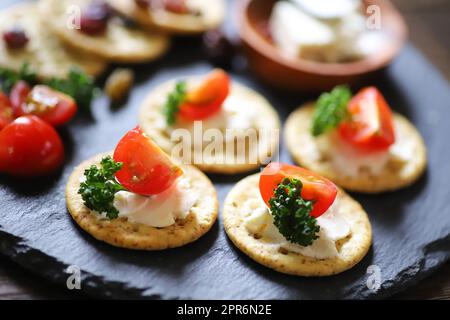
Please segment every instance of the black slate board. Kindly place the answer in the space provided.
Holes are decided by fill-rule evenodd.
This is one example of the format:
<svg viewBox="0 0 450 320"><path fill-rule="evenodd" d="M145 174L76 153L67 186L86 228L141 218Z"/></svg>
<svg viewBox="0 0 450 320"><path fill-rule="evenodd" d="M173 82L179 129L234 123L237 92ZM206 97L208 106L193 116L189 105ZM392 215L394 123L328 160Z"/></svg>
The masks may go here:
<svg viewBox="0 0 450 320"><path fill-rule="evenodd" d="M65 184L73 167L94 154L112 149L124 133L135 125L140 102L151 88L172 77L206 72L212 66L202 61L197 39L178 39L170 54L164 59L151 65L136 67L138 82L126 106L112 109L103 97L94 104L92 118L80 115L68 127L61 130L67 150L66 164L60 174L43 180L27 181L16 181L7 177L0 177L0 251L21 265L54 282L65 285L68 275L65 271L68 265L78 265L82 271L82 291L93 296L125 298L289 299L336 298L380 298L389 296L419 281L445 262L450 257L450 209L447 201L450 197L448 182L450 171L448 137L450 133L450 89L448 84L412 45L408 45L395 63L373 81L381 88L393 108L405 115L415 123L425 139L429 153L429 164L427 172L414 186L400 191L379 196L354 195L363 205L370 215L374 236L373 246L362 262L349 271L333 277L309 279L280 274L258 265L235 248L227 238L220 221L202 239L185 247L159 252L138 252L115 248L97 241L80 229L71 219L66 210L64 195ZM232 78L256 89L269 99L285 119L293 107L311 98L275 91L253 79L246 71L237 71ZM242 176L225 177L211 176L218 190L221 203L228 191ZM377 265L381 273L382 287L376 291L367 288L370 265ZM281 160L288 162L292 161L282 145Z"/></svg>

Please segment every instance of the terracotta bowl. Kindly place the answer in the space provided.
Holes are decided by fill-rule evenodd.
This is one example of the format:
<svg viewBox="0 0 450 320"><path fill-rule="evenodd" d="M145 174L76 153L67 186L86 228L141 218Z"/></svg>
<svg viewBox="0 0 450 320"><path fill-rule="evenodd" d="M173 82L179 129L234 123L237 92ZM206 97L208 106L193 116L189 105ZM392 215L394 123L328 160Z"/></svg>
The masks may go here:
<svg viewBox="0 0 450 320"><path fill-rule="evenodd" d="M366 7L374 4L379 6L381 10L381 27L386 36L386 42L376 53L358 61L341 63L322 63L283 55L277 47L271 42L270 38L264 31L267 25L275 0L239 0L238 11L239 32L248 60L249 66L254 73L269 84L280 88L305 92L312 92L328 90L337 85L345 83L352 85L365 79L379 70L387 66L400 52L407 38L408 30L404 19L390 1L384 0L369 0L363 1Z"/></svg>

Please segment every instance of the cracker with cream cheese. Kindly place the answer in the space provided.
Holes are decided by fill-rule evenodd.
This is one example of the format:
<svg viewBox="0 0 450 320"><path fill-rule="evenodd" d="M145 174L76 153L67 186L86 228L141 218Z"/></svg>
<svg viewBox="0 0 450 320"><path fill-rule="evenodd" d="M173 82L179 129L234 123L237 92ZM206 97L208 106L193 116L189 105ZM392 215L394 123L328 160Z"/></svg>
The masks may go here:
<svg viewBox="0 0 450 320"><path fill-rule="evenodd" d="M250 117L252 122L252 129L245 125L237 130L237 134L242 133L242 136L250 136L246 130L250 129L252 133L258 134L256 143L249 143L247 139L245 143L240 145L246 147L242 152L239 142L231 143L228 148L212 153L206 152L209 142L205 137L201 147L197 150L192 146L191 158L189 161L205 172L224 174L235 174L258 169L262 162L266 161L278 152L280 120L277 113L267 100L256 92L238 83L232 82L230 93L224 104L235 102L239 105L233 105L236 113L245 112L253 108L253 112ZM172 128L167 125L163 111L163 107L168 95L175 87L176 81L170 81L155 88L148 96L141 107L139 117L139 123L143 131L151 137L166 153L171 154L173 149L180 143L179 139L174 139L173 130L193 127L193 123L179 119ZM202 77L190 77L186 79L189 86L198 83ZM208 129L204 123L211 120L207 119L203 122L202 131L205 135ZM174 157L179 157L181 152L176 152ZM231 154L234 145L236 153ZM192 136L192 142L198 137ZM194 161L196 156L201 161ZM240 121L236 120L232 125Z"/></svg>
<svg viewBox="0 0 450 320"><path fill-rule="evenodd" d="M224 19L226 10L224 0L187 0L188 6L197 12L197 14L178 14L162 10L154 10L141 8L132 0L125 1L121 0L108 0L109 3L117 10L126 16L134 20L143 26L152 29L158 29L166 32L180 34L196 34L218 28L222 23Z"/></svg>
<svg viewBox="0 0 450 320"><path fill-rule="evenodd" d="M328 154L324 149L328 149L325 135L316 138L311 135L310 131L314 107L314 103L309 103L293 112L287 119L284 131L284 135L288 149L294 159L298 164L319 174L331 180L341 187L352 191L368 193L377 193L395 190L411 185L423 174L426 168L427 161L425 144L419 132L405 117L397 113L393 114L394 125L397 145L401 148L405 146L408 150L406 156L399 156L394 153L390 152L384 166L376 174L366 168L359 168L357 174L346 174L332 162L333 153ZM347 166L353 166L352 162L348 161Z"/></svg>
<svg viewBox="0 0 450 320"><path fill-rule="evenodd" d="M245 222L249 214L243 204L250 199L260 199L259 182L259 174L255 174L241 180L229 193L226 198L223 209L223 221L225 230L232 242L243 252L258 263L280 272L300 276L328 276L340 273L353 267L364 258L370 248L372 240L371 224L366 213L360 205L342 190L338 191L337 199L339 203L340 216L344 217L350 228L350 233L347 237L336 242L337 256L330 258L319 259L294 252L261 240L247 229Z"/></svg>
<svg viewBox="0 0 450 320"><path fill-rule="evenodd" d="M92 0L42 0L39 7L41 15L47 17L47 25L64 43L73 48L102 58L109 61L124 63L132 63L147 62L158 58L166 52L169 46L169 38L165 35L158 33L145 31L139 28L131 27L121 18L114 16L108 22L106 30L103 34L97 35L88 35L70 25L71 18L70 14L75 15L87 7ZM76 12L70 8L78 8L80 9Z"/></svg>
<svg viewBox="0 0 450 320"><path fill-rule="evenodd" d="M38 77L44 79L53 77L64 78L69 72L72 67L76 67L91 75L96 76L103 72L107 66L104 60L84 53L71 50L64 46L62 42L55 36L51 33L40 16L37 11L37 5L33 3L24 3L9 7L0 11L0 34L15 27L23 29L29 40L27 44L22 48L18 49L9 49L3 39L0 39L0 66L17 71L20 70L25 63L29 64L31 70L37 73Z"/></svg>
<svg viewBox="0 0 450 320"><path fill-rule="evenodd" d="M185 219L176 221L175 224L162 228L158 228L130 221L125 216L112 220L103 218L86 207L81 197L78 193L80 182L84 174L84 170L94 164L99 164L102 158L108 154L97 155L77 166L70 176L66 188L66 199L68 211L80 227L97 239L118 247L142 250L162 250L182 246L194 241L209 231L217 219L218 211L218 203L216 191L210 180L200 171L192 166L182 165L183 173L188 176L192 191L200 195Z"/></svg>

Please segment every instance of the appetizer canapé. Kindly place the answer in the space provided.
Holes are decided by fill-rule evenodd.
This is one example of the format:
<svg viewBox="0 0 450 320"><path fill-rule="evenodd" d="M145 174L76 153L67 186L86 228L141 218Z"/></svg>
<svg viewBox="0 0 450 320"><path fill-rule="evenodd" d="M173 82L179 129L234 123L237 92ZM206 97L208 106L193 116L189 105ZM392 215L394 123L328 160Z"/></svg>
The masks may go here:
<svg viewBox="0 0 450 320"><path fill-rule="evenodd" d="M302 276L326 276L336 274L351 268L365 256L371 245L371 226L366 213L358 203L328 180L310 171L291 165L279 163L270 163L261 173L250 176L240 181L230 192L226 198L223 211L223 219L225 230L235 245L246 254L259 263L280 272Z"/></svg>
<svg viewBox="0 0 450 320"><path fill-rule="evenodd" d="M297 163L332 180L339 185L347 189L354 191L374 193L398 189L409 185L416 181L424 172L426 165L426 149L423 141L417 129L405 118L399 114L393 113L381 93L374 87L363 88L354 97L348 87L340 86L327 93L322 94L315 104L308 104L300 108L291 114L286 122L285 137L289 151Z"/></svg>
<svg viewBox="0 0 450 320"><path fill-rule="evenodd" d="M210 229L216 220L218 211L218 203L215 189L207 177L193 166L176 164L137 127L127 133L118 144L113 154L99 154L76 167L69 179L66 190L67 207L74 220L85 230L96 238L113 245L132 249L159 250L181 246L196 240Z"/></svg>
<svg viewBox="0 0 450 320"><path fill-rule="evenodd" d="M136 21L143 26L153 29L159 29L166 32L181 34L192 34L199 33L219 27L223 21L225 16L225 0L125 0L108 0L109 3L117 10L126 16Z"/></svg>
<svg viewBox="0 0 450 320"><path fill-rule="evenodd" d="M232 83L229 77L223 70L217 69L202 77L190 77L185 80L173 81L163 84L152 91L141 108L139 119L142 129L165 151L175 157L181 158L197 166L203 171L228 174L250 171L256 169L264 162L277 152L278 146L279 117L269 102L256 92L237 83Z"/></svg>
<svg viewBox="0 0 450 320"><path fill-rule="evenodd" d="M48 26L64 43L77 50L114 62L133 63L149 61L158 58L168 49L169 41L167 36L153 32L141 30L119 15L104 1L100 0L41 0L39 4L40 14L48 18L46 21Z"/></svg>
<svg viewBox="0 0 450 320"><path fill-rule="evenodd" d="M25 63L29 64L30 68L36 72L39 78L49 78L54 77L63 78L68 74L71 68L76 67L92 75L98 75L105 69L106 65L103 60L85 53L67 49L46 25L44 21L46 15L42 16L37 13L37 5L34 3L24 3L0 10L0 67L16 71L19 71Z"/></svg>
<svg viewBox="0 0 450 320"><path fill-rule="evenodd" d="M321 62L346 62L361 59L374 53L381 48L386 41L384 34L380 31L367 29L367 21L362 8L362 1L358 0L291 0L289 1L277 1L272 9L268 31L273 42L283 53L291 57L300 58Z"/></svg>

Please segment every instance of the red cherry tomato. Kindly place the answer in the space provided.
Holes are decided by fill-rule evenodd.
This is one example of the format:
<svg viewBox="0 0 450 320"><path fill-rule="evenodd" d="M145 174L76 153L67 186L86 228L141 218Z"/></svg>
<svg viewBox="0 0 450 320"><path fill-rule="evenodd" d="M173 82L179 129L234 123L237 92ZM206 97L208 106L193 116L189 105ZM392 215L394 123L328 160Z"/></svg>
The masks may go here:
<svg viewBox="0 0 450 320"><path fill-rule="evenodd" d="M0 172L6 173L14 176L25 177L32 177L44 175L55 171L62 165L64 157L64 151L62 142L58 134L54 128L39 118L33 115L20 117L5 127L0 133Z"/></svg>
<svg viewBox="0 0 450 320"><path fill-rule="evenodd" d="M37 116L48 123L54 126L58 126L63 125L73 118L77 110L76 102L69 96L61 92L54 90L47 86L43 85L36 85L29 93L24 104L22 102L16 110L17 116L32 114Z"/></svg>
<svg viewBox="0 0 450 320"><path fill-rule="evenodd" d="M314 201L313 208L310 215L317 218L322 215L334 202L337 194L337 187L330 181L313 172L297 166L286 164L273 162L266 166L260 175L259 186L262 198L268 206L270 198L274 195L274 191L284 178L294 178L298 179L302 182L303 186L301 193L302 198L306 200Z"/></svg>
<svg viewBox="0 0 450 320"><path fill-rule="evenodd" d="M14 116L17 117L24 115L24 113L22 110L22 106L26 101L29 94L31 90L31 88L26 82L21 80L16 83L13 87L10 94L10 99L12 107L14 111Z"/></svg>
<svg viewBox="0 0 450 320"><path fill-rule="evenodd" d="M12 107L11 106L10 100L7 95L0 91L0 130L4 129L3 128L14 120L13 111Z"/></svg>
<svg viewBox="0 0 450 320"><path fill-rule="evenodd" d="M138 126L130 131L121 139L116 148L114 154L114 161L123 163L123 167L120 171L116 173L116 179L128 190L135 193L148 196L158 194L170 187L174 182L183 172L179 167L172 163L168 155L163 152L149 137L144 134Z"/></svg>
<svg viewBox="0 0 450 320"><path fill-rule="evenodd" d="M219 111L223 103L229 94L230 86L230 79L226 72L220 69L216 69L210 73L204 81L195 89L187 93L185 102L181 104L179 113L181 117L193 121L198 120L202 120L209 117Z"/></svg>
<svg viewBox="0 0 450 320"><path fill-rule="evenodd" d="M355 147L366 152L374 152L386 150L395 142L395 137L392 113L390 108L381 93L374 87L369 87L362 90L349 102L348 109L351 115L351 120L347 122L343 122L338 129L341 137Z"/></svg>

